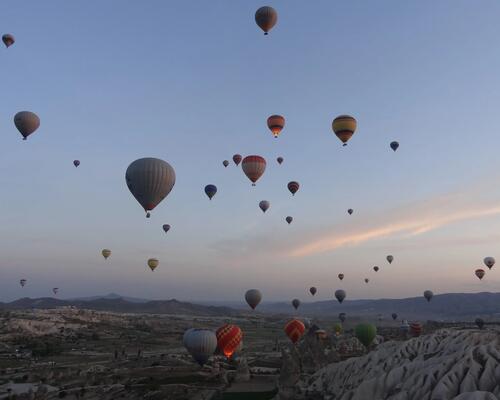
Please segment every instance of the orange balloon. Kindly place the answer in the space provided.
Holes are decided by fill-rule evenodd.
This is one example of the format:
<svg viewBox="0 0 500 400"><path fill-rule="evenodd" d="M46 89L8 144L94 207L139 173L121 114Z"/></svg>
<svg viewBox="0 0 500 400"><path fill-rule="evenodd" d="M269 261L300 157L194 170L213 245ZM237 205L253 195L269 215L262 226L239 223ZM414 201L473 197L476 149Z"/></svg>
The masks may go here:
<svg viewBox="0 0 500 400"><path fill-rule="evenodd" d="M305 331L305 326L300 320L294 319L293 319L286 324L284 328L285 333L292 342L292 343L296 343L303 335Z"/></svg>
<svg viewBox="0 0 500 400"><path fill-rule="evenodd" d="M283 116L279 115L271 115L267 120L267 125L268 127L271 131L274 137L277 138L284 127L285 123L285 119Z"/></svg>
<svg viewBox="0 0 500 400"><path fill-rule="evenodd" d="M237 349L241 342L243 338L243 333L241 329L236 325L226 324L221 327L216 331L217 343L218 348L222 351L227 358L231 357Z"/></svg>

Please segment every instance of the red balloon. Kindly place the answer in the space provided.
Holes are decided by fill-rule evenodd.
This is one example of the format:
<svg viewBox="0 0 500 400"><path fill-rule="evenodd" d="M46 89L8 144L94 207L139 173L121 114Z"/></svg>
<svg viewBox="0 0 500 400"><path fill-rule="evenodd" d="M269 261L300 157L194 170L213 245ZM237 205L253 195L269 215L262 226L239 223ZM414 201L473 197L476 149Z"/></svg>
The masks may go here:
<svg viewBox="0 0 500 400"><path fill-rule="evenodd" d="M299 183L295 181L290 181L287 186L289 191L294 195L299 189L300 185Z"/></svg>
<svg viewBox="0 0 500 400"><path fill-rule="evenodd" d="M243 333L241 329L236 325L226 324L221 327L216 331L217 343L218 348L222 351L227 358L231 357L237 349L241 342L243 338Z"/></svg>
<svg viewBox="0 0 500 400"><path fill-rule="evenodd" d="M285 333L292 342L292 343L296 343L303 335L305 331L305 326L300 320L294 319L293 319L286 324L284 328Z"/></svg>
<svg viewBox="0 0 500 400"><path fill-rule="evenodd" d="M233 156L233 161L236 165L237 166L239 165L242 160L242 156L240 154L236 154L234 155Z"/></svg>
<svg viewBox="0 0 500 400"><path fill-rule="evenodd" d="M410 332L412 336L417 337L421 335L422 331L422 325L418 322L413 322L411 323L410 324Z"/></svg>
<svg viewBox="0 0 500 400"><path fill-rule="evenodd" d="M251 155L245 157L242 162L242 169L245 174L251 181L253 186L255 186L255 182L262 176L266 168L266 161L263 157L256 155Z"/></svg>

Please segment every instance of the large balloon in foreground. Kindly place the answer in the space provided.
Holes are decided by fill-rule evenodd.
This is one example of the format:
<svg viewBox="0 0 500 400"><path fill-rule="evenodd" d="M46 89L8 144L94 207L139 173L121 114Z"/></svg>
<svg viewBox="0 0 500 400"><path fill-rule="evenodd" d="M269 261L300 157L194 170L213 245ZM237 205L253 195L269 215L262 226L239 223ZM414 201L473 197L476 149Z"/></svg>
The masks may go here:
<svg viewBox="0 0 500 400"><path fill-rule="evenodd" d="M129 165L126 171L125 177L127 186L132 194L143 208L147 212L153 210L171 191L175 184L176 178L175 172L172 166L167 162L163 160L155 158L142 158L136 160Z"/></svg>
<svg viewBox="0 0 500 400"><path fill-rule="evenodd" d="M255 20L257 25L263 30L266 36L270 30L274 27L277 22L278 17L277 13L275 9L269 6L263 6L256 11L255 16Z"/></svg>
<svg viewBox="0 0 500 400"><path fill-rule="evenodd" d="M185 333L183 340L185 346L188 351L196 362L203 366L213 354L217 347L217 339L216 335L213 331L205 329L191 329Z"/></svg>
<svg viewBox="0 0 500 400"><path fill-rule="evenodd" d="M229 161L228 160L224 160L223 162L223 166L226 167L229 165Z"/></svg>
<svg viewBox="0 0 500 400"><path fill-rule="evenodd" d="M217 192L217 188L215 185L211 184L205 186L204 190L210 201Z"/></svg>
<svg viewBox="0 0 500 400"><path fill-rule="evenodd" d="M338 316L341 322L345 322L346 318L346 313L342 313L344 312L341 313L340 312Z"/></svg>
<svg viewBox="0 0 500 400"><path fill-rule="evenodd" d="M11 46L11 45L15 43L15 39L13 35L11 34L5 34L3 35L2 36L2 40L5 45L7 48Z"/></svg>
<svg viewBox="0 0 500 400"><path fill-rule="evenodd" d="M478 329L483 329L484 324L484 320L480 318L476 318L475 321L476 325L480 328Z"/></svg>
<svg viewBox="0 0 500 400"><path fill-rule="evenodd" d="M375 326L371 324L367 323L360 323L362 324L358 324L355 328L355 337L367 348L370 346L376 336L377 332L377 330Z"/></svg>
<svg viewBox="0 0 500 400"><path fill-rule="evenodd" d="M299 189L300 185L298 182L294 181L290 181L287 186L289 191L294 195Z"/></svg>
<svg viewBox="0 0 500 400"><path fill-rule="evenodd" d="M335 296L337 300L341 303L343 302L346 296L346 292L344 290L340 289L335 291Z"/></svg>
<svg viewBox="0 0 500 400"><path fill-rule="evenodd" d="M239 347L243 338L243 332L238 326L230 324L226 324L216 330L217 346L221 352L229 359Z"/></svg>
<svg viewBox="0 0 500 400"><path fill-rule="evenodd" d="M284 160L283 157L277 157L277 161L279 165L280 164L281 165Z"/></svg>
<svg viewBox="0 0 500 400"><path fill-rule="evenodd" d="M399 145L400 144L396 141L394 141L390 143L390 146L393 151L396 151L398 149Z"/></svg>
<svg viewBox="0 0 500 400"><path fill-rule="evenodd" d="M424 291L424 298L429 302L430 302L433 296L433 292L429 290L425 290L427 291Z"/></svg>
<svg viewBox="0 0 500 400"><path fill-rule="evenodd" d="M170 230L171 226L168 224L164 224L162 228L163 228L164 232L166 233Z"/></svg>
<svg viewBox="0 0 500 400"><path fill-rule="evenodd" d="M78 160L74 160L73 163L75 167L78 167L80 165L80 161Z"/></svg>
<svg viewBox="0 0 500 400"><path fill-rule="evenodd" d="M356 130L357 124L356 120L352 116L346 115L342 115L335 118L332 123L332 128L337 137L343 142L343 146L346 146L348 141L352 136Z"/></svg>
<svg viewBox="0 0 500 400"><path fill-rule="evenodd" d="M392 313L391 316L393 320L396 320L398 316L396 313Z"/></svg>
<svg viewBox="0 0 500 400"><path fill-rule="evenodd" d="M494 266L495 262L495 259L492 257L488 257L484 258L484 264L490 269Z"/></svg>
<svg viewBox="0 0 500 400"><path fill-rule="evenodd" d="M251 155L245 157L242 162L242 169L245 174L252 183L254 187L258 179L262 176L265 171L266 167L266 162L264 158L260 156L256 155Z"/></svg>
<svg viewBox="0 0 500 400"><path fill-rule="evenodd" d="M259 206L261 210L265 213L269 208L270 206L270 202L266 200L263 200L259 202Z"/></svg>
<svg viewBox="0 0 500 400"><path fill-rule="evenodd" d="M40 120L38 116L34 113L29 111L22 111L17 113L14 117L14 123L16 127L19 131L23 137L23 140L26 140L28 136L37 130L40 125Z"/></svg>
<svg viewBox="0 0 500 400"><path fill-rule="evenodd" d="M293 222L293 217L289 216L288 215L285 219L288 224L291 224L292 220Z"/></svg>
<svg viewBox="0 0 500 400"><path fill-rule="evenodd" d="M292 302L292 306L297 310L300 305L301 304L299 299L293 299Z"/></svg>
<svg viewBox="0 0 500 400"><path fill-rule="evenodd" d="M149 258L147 262L148 265L152 272L153 271L154 271L159 264L159 260L155 258Z"/></svg>
<svg viewBox="0 0 500 400"><path fill-rule="evenodd" d="M388 255L386 258L389 263L390 265L394 259L395 258L391 255Z"/></svg>
<svg viewBox="0 0 500 400"><path fill-rule="evenodd" d="M314 296L317 292L317 288L315 287L310 287L309 292L310 290L311 295Z"/></svg>
<svg viewBox="0 0 500 400"><path fill-rule="evenodd" d="M238 166L240 163L242 159L242 156L239 154L235 154L232 159L236 166Z"/></svg>
<svg viewBox="0 0 500 400"><path fill-rule="evenodd" d="M339 280L343 280L344 278L344 274L343 273L339 273L338 276Z"/></svg>
<svg viewBox="0 0 500 400"><path fill-rule="evenodd" d="M260 291L256 289L249 289L245 294L245 299L249 306L253 309L255 309L262 299L262 295Z"/></svg>
<svg viewBox="0 0 500 400"><path fill-rule="evenodd" d="M23 287L26 285L27 281L26 279L21 279L20 281L20 285Z"/></svg>
<svg viewBox="0 0 500 400"><path fill-rule="evenodd" d="M59 288L53 288L52 290L55 296L56 294L57 296L57 294L59 290Z"/></svg>
<svg viewBox="0 0 500 400"><path fill-rule="evenodd" d="M290 320L292 321L287 322L284 328L284 330L289 339L295 344L303 335L305 331L305 326L302 321L296 319Z"/></svg>
<svg viewBox="0 0 500 400"><path fill-rule="evenodd" d="M111 254L111 250L107 249L103 249L101 253L104 258L107 259Z"/></svg>
<svg viewBox="0 0 500 400"><path fill-rule="evenodd" d="M267 125L268 127L271 131L274 137L277 138L284 127L285 125L285 120L283 116L279 115L271 115L267 120Z"/></svg>
<svg viewBox="0 0 500 400"><path fill-rule="evenodd" d="M485 274L485 271L482 269L477 269L475 270L475 274L481 281Z"/></svg>

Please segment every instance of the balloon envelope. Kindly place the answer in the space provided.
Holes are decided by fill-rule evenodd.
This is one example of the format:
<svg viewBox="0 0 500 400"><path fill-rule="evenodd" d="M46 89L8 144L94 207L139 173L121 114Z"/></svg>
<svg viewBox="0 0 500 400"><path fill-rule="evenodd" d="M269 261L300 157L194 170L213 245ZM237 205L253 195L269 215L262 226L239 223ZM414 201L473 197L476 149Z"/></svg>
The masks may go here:
<svg viewBox="0 0 500 400"><path fill-rule="evenodd" d="M492 257L487 257L483 259L485 265L490 269L494 266L495 262L495 259Z"/></svg>
<svg viewBox="0 0 500 400"><path fill-rule="evenodd" d="M195 361L201 365L205 364L215 351L217 346L217 339L216 335L213 331L205 329L191 329L185 332L183 339L184 345Z"/></svg>
<svg viewBox="0 0 500 400"><path fill-rule="evenodd" d="M224 167L227 167L229 165L229 161L228 160L224 160L223 163Z"/></svg>
<svg viewBox="0 0 500 400"><path fill-rule="evenodd" d="M222 353L229 359L239 347L243 338L243 333L241 329L236 325L226 324L216 330L217 346Z"/></svg>
<svg viewBox="0 0 500 400"><path fill-rule="evenodd" d="M296 343L303 335L305 331L305 326L302 321L295 319L292 320L288 322L287 322L284 328L285 333L292 342L292 343Z"/></svg>
<svg viewBox="0 0 500 400"><path fill-rule="evenodd" d="M80 161L78 160L74 160L73 163L75 167L78 167L80 165Z"/></svg>
<svg viewBox="0 0 500 400"><path fill-rule="evenodd" d="M5 45L7 48L11 46L11 45L15 43L15 39L13 35L11 34L5 34L3 35L2 36L2 40Z"/></svg>
<svg viewBox="0 0 500 400"><path fill-rule="evenodd" d="M374 266L373 269L376 273L377 272L379 271L379 267L378 266Z"/></svg>
<svg viewBox="0 0 500 400"><path fill-rule="evenodd" d="M392 313L391 316L393 320L396 320L397 318L397 314L396 313Z"/></svg>
<svg viewBox="0 0 500 400"><path fill-rule="evenodd" d="M57 288L53 288L52 290L55 295L58 293L59 289Z"/></svg>
<svg viewBox="0 0 500 400"><path fill-rule="evenodd" d="M205 186L204 190L210 201L217 192L217 188L215 185L211 184Z"/></svg>
<svg viewBox="0 0 500 400"><path fill-rule="evenodd" d="M163 227L164 232L166 233L170 230L171 226L168 224L164 224Z"/></svg>
<svg viewBox="0 0 500 400"><path fill-rule="evenodd" d="M394 258L392 255L388 255L386 258L389 263L390 264L391 264Z"/></svg>
<svg viewBox="0 0 500 400"><path fill-rule="evenodd" d="M355 328L355 335L358 340L367 348L370 346L376 336L377 332L377 330L375 326L371 324L367 323L360 323L362 324L358 324Z"/></svg>
<svg viewBox="0 0 500 400"><path fill-rule="evenodd" d="M240 163L242 159L242 156L239 154L235 154L232 159L236 166L238 166Z"/></svg>
<svg viewBox="0 0 500 400"><path fill-rule="evenodd" d="M270 30L274 27L277 22L278 17L275 9L269 6L265 6L258 9L255 14L255 20L257 25L263 30L266 36Z"/></svg>
<svg viewBox="0 0 500 400"><path fill-rule="evenodd" d="M266 200L263 200L259 202L259 206L261 210L265 213L269 208L270 206L270 202Z"/></svg>
<svg viewBox="0 0 500 400"><path fill-rule="evenodd" d="M29 111L22 111L17 113L14 117L14 123L16 127L19 131L23 137L23 140L26 140L28 136L36 131L40 125L40 120L38 116L34 113Z"/></svg>
<svg viewBox="0 0 500 400"><path fill-rule="evenodd" d="M21 279L20 281L20 285L23 287L26 285L27 281L26 279Z"/></svg>
<svg viewBox="0 0 500 400"><path fill-rule="evenodd" d="M300 300L298 299L293 299L292 302L292 306L297 310L300 305Z"/></svg>
<svg viewBox="0 0 500 400"><path fill-rule="evenodd" d="M339 313L339 316L338 316L341 322L345 322L346 318L346 313Z"/></svg>
<svg viewBox="0 0 500 400"><path fill-rule="evenodd" d="M315 287L310 287L309 292L310 290L311 295L313 295L314 296L317 292L317 288Z"/></svg>
<svg viewBox="0 0 500 400"><path fill-rule="evenodd" d="M339 280L343 280L344 278L344 274L343 273L339 273L338 276Z"/></svg>
<svg viewBox="0 0 500 400"><path fill-rule="evenodd" d="M104 258L107 259L111 254L111 250L107 249L103 249L101 253Z"/></svg>
<svg viewBox="0 0 500 400"><path fill-rule="evenodd" d="M399 145L400 144L396 141L394 141L390 143L390 146L393 151L396 151L398 149Z"/></svg>
<svg viewBox="0 0 500 400"><path fill-rule="evenodd" d="M143 208L147 212L153 210L171 191L175 184L176 178L175 172L173 168L170 164L163 160L155 158L142 158L136 160L129 165L126 171L125 177L127 186L132 194Z"/></svg>
<svg viewBox="0 0 500 400"><path fill-rule="evenodd" d="M344 290L340 289L335 291L335 296L337 300L341 303L343 302L346 296L346 292Z"/></svg>
<svg viewBox="0 0 500 400"><path fill-rule="evenodd" d="M260 156L256 155L251 155L245 157L242 161L242 169L245 174L254 186L258 179L264 174L266 167L266 162L264 158Z"/></svg>
<svg viewBox="0 0 500 400"><path fill-rule="evenodd" d="M277 157L277 161L279 165L280 164L281 165L284 160L283 157Z"/></svg>
<svg viewBox="0 0 500 400"><path fill-rule="evenodd" d="M413 322L411 323L410 324L410 332L412 336L417 337L421 335L422 331L422 325L418 322Z"/></svg>
<svg viewBox="0 0 500 400"><path fill-rule="evenodd" d="M353 209L348 209L348 214L351 215L352 215L353 211Z"/></svg>
<svg viewBox="0 0 500 400"><path fill-rule="evenodd" d="M475 321L476 325L480 328L478 329L482 329L484 325L484 320L480 318L476 318Z"/></svg>
<svg viewBox="0 0 500 400"><path fill-rule="evenodd" d="M294 195L299 189L300 185L299 183L295 181L290 181L287 186L289 191Z"/></svg>
<svg viewBox="0 0 500 400"><path fill-rule="evenodd" d="M152 272L153 270L154 272L155 268L159 265L159 260L155 258L149 258L147 262L148 265Z"/></svg>
<svg viewBox="0 0 500 400"><path fill-rule="evenodd" d="M289 216L288 215L285 219L288 224L291 224L292 220L293 222L293 217Z"/></svg>
<svg viewBox="0 0 500 400"><path fill-rule="evenodd" d="M285 119L283 116L279 115L271 115L267 120L267 125L268 127L271 131L274 137L277 138L284 127L285 125Z"/></svg>
<svg viewBox="0 0 500 400"><path fill-rule="evenodd" d="M429 290L425 290L427 291L424 291L424 298L429 302L430 302L433 296L433 292Z"/></svg>
<svg viewBox="0 0 500 400"><path fill-rule="evenodd" d="M477 269L475 270L475 274L481 281L485 274L485 271L482 269Z"/></svg>
<svg viewBox="0 0 500 400"><path fill-rule="evenodd" d="M262 295L260 291L256 289L249 289L245 294L245 299L249 306L253 309L255 309L262 299Z"/></svg>
<svg viewBox="0 0 500 400"><path fill-rule="evenodd" d="M345 147L347 142L352 136L356 130L357 124L356 120L352 116L346 115L342 115L335 118L332 123L332 129L336 135L342 142Z"/></svg>

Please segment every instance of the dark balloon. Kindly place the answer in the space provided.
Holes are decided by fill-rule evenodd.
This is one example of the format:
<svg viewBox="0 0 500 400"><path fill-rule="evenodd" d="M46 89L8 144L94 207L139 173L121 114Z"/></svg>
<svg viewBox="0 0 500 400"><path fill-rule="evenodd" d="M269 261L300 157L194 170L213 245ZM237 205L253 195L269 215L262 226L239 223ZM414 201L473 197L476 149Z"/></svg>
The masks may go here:
<svg viewBox="0 0 500 400"><path fill-rule="evenodd" d="M394 141L390 143L390 146L393 151L396 151L398 149L399 145L400 144L396 141Z"/></svg>
<svg viewBox="0 0 500 400"><path fill-rule="evenodd" d="M258 26L263 30L266 36L270 30L274 27L277 22L278 17L275 9L269 6L260 7L256 12L255 16L255 20Z"/></svg>
<svg viewBox="0 0 500 400"><path fill-rule="evenodd" d="M19 131L23 137L23 140L26 140L28 136L35 132L39 128L40 124L40 120L38 116L34 113L29 111L22 111L17 113L14 117L14 123L16 127Z"/></svg>
<svg viewBox="0 0 500 400"><path fill-rule="evenodd" d="M266 162L264 158L260 156L256 155L251 155L245 157L242 162L242 170L252 183L253 186L255 186L256 181L262 176L265 171L266 167Z"/></svg>
<svg viewBox="0 0 500 400"><path fill-rule="evenodd" d="M300 321L296 319L290 321L285 325L284 330L286 334L289 338L294 344L302 337L305 331L305 326L302 321Z"/></svg>
<svg viewBox="0 0 500 400"><path fill-rule="evenodd" d="M365 323L360 323L362 324L358 324L355 328L355 335L358 340L367 348L369 347L375 338L377 333L377 330L375 326L371 324Z"/></svg>
<svg viewBox="0 0 500 400"><path fill-rule="evenodd" d="M2 36L2 40L5 45L7 48L11 46L11 45L15 43L15 39L13 35L9 34L5 34Z"/></svg>
<svg viewBox="0 0 500 400"><path fill-rule="evenodd" d="M338 277L341 281L342 280L344 279L344 274L340 273L339 275L338 273Z"/></svg>
<svg viewBox="0 0 500 400"><path fill-rule="evenodd" d="M379 267L378 266L374 266L373 269L376 273L377 272L379 271Z"/></svg>
<svg viewBox="0 0 500 400"><path fill-rule="evenodd" d="M343 290L340 289L335 291L335 296L337 300L341 303L343 302L346 296L346 292Z"/></svg>
<svg viewBox="0 0 500 400"><path fill-rule="evenodd" d="M164 232L166 233L170 230L171 226L168 224L164 224L163 227Z"/></svg>
<svg viewBox="0 0 500 400"><path fill-rule="evenodd" d="M475 270L475 274L481 281L485 274L485 271L482 269L477 269Z"/></svg>
<svg viewBox="0 0 500 400"><path fill-rule="evenodd" d="M289 216L288 215L285 219L288 224L291 224L292 220L293 222L293 217Z"/></svg>
<svg viewBox="0 0 500 400"><path fill-rule="evenodd" d="M265 200L261 200L259 204L260 209L265 213L269 208L270 206L270 202Z"/></svg>
<svg viewBox="0 0 500 400"><path fill-rule="evenodd" d="M398 316L396 313L392 313L391 316L393 320L396 320Z"/></svg>
<svg viewBox="0 0 500 400"><path fill-rule="evenodd" d="M484 320L480 318L476 318L475 321L476 325L480 328L478 329L483 329L484 325Z"/></svg>
<svg viewBox="0 0 500 400"><path fill-rule="evenodd" d="M217 188L215 185L211 184L207 185L206 184L205 189L204 188L206 195L209 197L210 201L217 192Z"/></svg>
<svg viewBox="0 0 500 400"><path fill-rule="evenodd" d="M233 161L237 167L239 165L242 159L242 156L240 154L236 154L234 155L233 156Z"/></svg>
<svg viewBox="0 0 500 400"><path fill-rule="evenodd" d="M424 298L429 302L430 302L433 296L433 292L429 290L425 290L427 291L424 291Z"/></svg>
<svg viewBox="0 0 500 400"><path fill-rule="evenodd" d="M309 290L311 294L312 295L314 296L317 292L317 288L315 287L311 287Z"/></svg>
<svg viewBox="0 0 500 400"><path fill-rule="evenodd" d="M294 195L299 189L300 185L299 183L295 181L290 181L287 186L289 191Z"/></svg>
<svg viewBox="0 0 500 400"><path fill-rule="evenodd" d="M297 310L300 305L300 300L298 299L293 299L292 302L292 306Z"/></svg>
<svg viewBox="0 0 500 400"><path fill-rule="evenodd" d="M369 279L367 278L364 279L365 283L369 283Z"/></svg>
<svg viewBox="0 0 500 400"><path fill-rule="evenodd" d="M283 157L277 157L277 161L279 165L280 164L281 165L284 160Z"/></svg>
<svg viewBox="0 0 500 400"><path fill-rule="evenodd" d="M255 309L262 299L262 295L260 291L257 289L249 289L245 294L245 299L249 306L253 309Z"/></svg>
<svg viewBox="0 0 500 400"><path fill-rule="evenodd" d="M74 160L73 163L75 167L78 167L80 165L80 161L78 160Z"/></svg>
<svg viewBox="0 0 500 400"><path fill-rule="evenodd" d="M339 313L339 316L338 316L341 322L345 322L346 318L346 313Z"/></svg>
<svg viewBox="0 0 500 400"><path fill-rule="evenodd" d="M267 123L268 128L270 129L274 137L277 138L284 127L285 123L285 120L283 116L279 115L273 115L268 118Z"/></svg>
<svg viewBox="0 0 500 400"><path fill-rule="evenodd" d="M227 167L229 165L229 161L228 160L224 160L223 163L224 167Z"/></svg>
<svg viewBox="0 0 500 400"><path fill-rule="evenodd" d="M353 211L353 209L348 209L349 216L350 215L352 215Z"/></svg>

